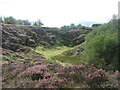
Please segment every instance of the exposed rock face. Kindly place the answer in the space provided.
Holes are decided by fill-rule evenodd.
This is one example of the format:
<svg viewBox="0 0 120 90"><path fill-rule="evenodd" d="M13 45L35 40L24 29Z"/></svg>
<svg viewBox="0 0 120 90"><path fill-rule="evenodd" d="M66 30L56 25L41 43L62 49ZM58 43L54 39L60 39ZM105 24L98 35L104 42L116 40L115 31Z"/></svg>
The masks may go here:
<svg viewBox="0 0 120 90"><path fill-rule="evenodd" d="M22 46L26 46L35 47L40 44L44 41L45 43L50 42L56 43L55 42L55 36L56 36L58 32L55 32L55 30L52 30L56 28L51 28L53 29L48 28L43 28L28 26L19 26L13 25L3 24L2 27L2 47L8 49L8 48L14 51L15 51L21 47L22 49ZM51 32L50 36L48 33L50 33ZM49 29L51 30L49 32ZM54 35L55 33L56 35Z"/></svg>
<svg viewBox="0 0 120 90"><path fill-rule="evenodd" d="M41 27L25 26L20 26L4 24L2 26L2 46L3 48L10 49L14 51L21 50L23 49L19 49L24 47L22 46L26 46L35 47L40 44L46 47L50 46L51 45L61 44L68 45L68 46L72 44L75 45L82 44L80 43L84 42L84 38L83 37L79 37L80 34L86 34L90 31L88 30L79 30L79 29L67 31L63 33L62 33L56 28Z"/></svg>
<svg viewBox="0 0 120 90"><path fill-rule="evenodd" d="M26 45L31 47L35 47L36 46L36 42L32 39L28 39L26 42Z"/></svg>
<svg viewBox="0 0 120 90"><path fill-rule="evenodd" d="M83 36L78 36L80 37L77 37L73 39L73 43L76 45L78 45L84 42L85 40Z"/></svg>
<svg viewBox="0 0 120 90"><path fill-rule="evenodd" d="M85 41L83 36L82 38L80 35L81 34L86 34L90 32L90 30L84 30L74 29L76 30L71 30L66 32L61 35L62 39L65 41L65 45L69 46L70 45L78 45Z"/></svg>

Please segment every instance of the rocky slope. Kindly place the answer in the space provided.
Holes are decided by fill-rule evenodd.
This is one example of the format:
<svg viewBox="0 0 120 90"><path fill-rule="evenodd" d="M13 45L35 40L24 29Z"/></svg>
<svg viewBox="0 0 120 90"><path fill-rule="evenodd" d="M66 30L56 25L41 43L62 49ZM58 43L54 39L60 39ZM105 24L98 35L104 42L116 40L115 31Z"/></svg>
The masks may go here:
<svg viewBox="0 0 120 90"><path fill-rule="evenodd" d="M18 50L23 49L23 46L37 47L35 46L40 45L48 46L55 45L66 44L64 45L72 44L76 45L77 44L82 44L80 43L84 42L84 37L81 37L80 34L86 34L90 31L86 30L82 31L78 30L72 30L62 33L56 28L39 27L27 26L20 26L4 24L2 26L2 47L8 49L10 49L14 51L20 51Z"/></svg>
<svg viewBox="0 0 120 90"><path fill-rule="evenodd" d="M51 41L52 37L51 36L53 35L49 35L48 37L49 32L43 28L36 27L26 26L21 26L11 25L7 25L3 24L2 29L2 44L3 48L9 49L8 48L14 51L19 49L19 48L23 46L27 46L34 47L41 43L42 44L44 45L44 42L41 41L43 40L45 41L47 39Z"/></svg>

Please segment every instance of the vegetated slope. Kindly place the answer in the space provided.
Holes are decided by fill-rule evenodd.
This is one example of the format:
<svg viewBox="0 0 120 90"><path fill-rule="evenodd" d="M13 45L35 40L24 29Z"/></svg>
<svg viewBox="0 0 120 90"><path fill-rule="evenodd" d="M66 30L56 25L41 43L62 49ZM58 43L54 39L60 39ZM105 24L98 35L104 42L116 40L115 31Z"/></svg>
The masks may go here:
<svg viewBox="0 0 120 90"><path fill-rule="evenodd" d="M94 30L92 32L87 35L85 44L84 45L84 52L82 58L83 60L84 58L84 61L91 63L96 64L96 67L102 68L101 67L107 70L118 70L118 20L114 20L114 19L109 22L109 23L98 26L100 27L94 28Z"/></svg>

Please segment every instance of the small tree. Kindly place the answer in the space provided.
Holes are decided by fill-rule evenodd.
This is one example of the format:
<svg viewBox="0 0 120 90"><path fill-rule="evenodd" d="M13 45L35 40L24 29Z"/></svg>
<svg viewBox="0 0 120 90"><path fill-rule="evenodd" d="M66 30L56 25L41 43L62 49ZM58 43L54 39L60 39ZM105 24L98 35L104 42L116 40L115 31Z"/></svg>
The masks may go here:
<svg viewBox="0 0 120 90"><path fill-rule="evenodd" d="M61 27L61 30L64 31L70 30L70 27L65 25Z"/></svg>
<svg viewBox="0 0 120 90"><path fill-rule="evenodd" d="M73 24L71 24L70 27L70 29L77 29L75 25Z"/></svg>
<svg viewBox="0 0 120 90"><path fill-rule="evenodd" d="M31 23L27 20L23 20L24 25L31 25Z"/></svg>
<svg viewBox="0 0 120 90"><path fill-rule="evenodd" d="M97 27L101 25L102 24L93 24L92 27Z"/></svg>
<svg viewBox="0 0 120 90"><path fill-rule="evenodd" d="M23 20L19 19L18 21L17 19L17 24L23 25L24 24Z"/></svg>
<svg viewBox="0 0 120 90"><path fill-rule="evenodd" d="M81 29L81 26L83 25L79 24L75 27L78 29Z"/></svg>
<svg viewBox="0 0 120 90"><path fill-rule="evenodd" d="M112 17L113 19L111 20L117 20L118 18L118 16L114 14Z"/></svg>
<svg viewBox="0 0 120 90"><path fill-rule="evenodd" d="M45 25L40 21L42 20L38 19L37 24L37 26L40 26Z"/></svg>
<svg viewBox="0 0 120 90"><path fill-rule="evenodd" d="M4 23L7 24L16 24L17 23L15 18L14 18L12 16L4 18Z"/></svg>
<svg viewBox="0 0 120 90"><path fill-rule="evenodd" d="M2 17L0 17L0 23L3 23Z"/></svg>
<svg viewBox="0 0 120 90"><path fill-rule="evenodd" d="M36 26L37 26L37 25L36 21L33 25Z"/></svg>

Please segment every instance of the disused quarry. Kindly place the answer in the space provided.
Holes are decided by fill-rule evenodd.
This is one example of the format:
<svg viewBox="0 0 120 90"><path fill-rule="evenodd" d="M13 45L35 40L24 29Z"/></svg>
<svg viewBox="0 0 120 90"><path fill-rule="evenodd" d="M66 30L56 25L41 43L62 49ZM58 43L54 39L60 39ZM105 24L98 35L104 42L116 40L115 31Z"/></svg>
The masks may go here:
<svg viewBox="0 0 120 90"><path fill-rule="evenodd" d="M111 71L111 75L115 78L110 77L108 73L105 70L94 67L94 65L87 65L81 64L85 61L80 60L80 57L84 49L82 45L85 41L85 35L91 31L87 30L80 30L78 29L62 32L57 28L40 27L28 26L22 26L3 24L2 27L2 48L3 52L2 61L2 74L3 78L2 80L3 84L3 88L94 88L109 87L113 87L111 86L117 87L118 85L117 84L112 82L112 81L117 82L116 78L117 78Z"/></svg>
<svg viewBox="0 0 120 90"><path fill-rule="evenodd" d="M5 50L10 50L17 53L21 52L30 51L27 49L30 49L36 52L42 53L45 58L50 59L57 55L62 55L63 52L69 49L71 49L85 41L84 36L91 31L87 30L79 30L79 29L67 31L64 32L59 30L58 28L38 27L32 26L19 26L15 25L3 24L2 29L2 48L7 49ZM79 53L75 54L79 56L80 50L82 48L78 48L78 50Z"/></svg>

